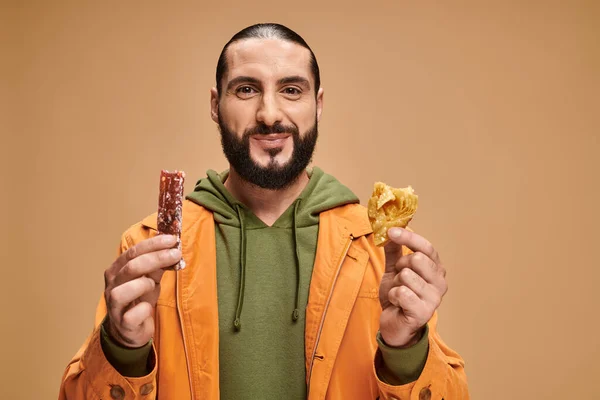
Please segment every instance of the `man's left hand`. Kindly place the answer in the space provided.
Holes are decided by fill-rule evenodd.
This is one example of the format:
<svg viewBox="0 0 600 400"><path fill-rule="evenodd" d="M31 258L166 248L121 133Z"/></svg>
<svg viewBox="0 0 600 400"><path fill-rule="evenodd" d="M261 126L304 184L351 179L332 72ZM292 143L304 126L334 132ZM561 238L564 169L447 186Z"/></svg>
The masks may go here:
<svg viewBox="0 0 600 400"><path fill-rule="evenodd" d="M390 240L385 246L386 267L380 286L379 296L383 311L380 318L380 332L383 340L388 346L404 348L409 347L417 343L421 337L425 326L439 306L448 288L446 280L446 271L442 265L438 254L429 241L417 234L401 228L392 228L387 232ZM412 250L412 254L402 255L402 245Z"/></svg>

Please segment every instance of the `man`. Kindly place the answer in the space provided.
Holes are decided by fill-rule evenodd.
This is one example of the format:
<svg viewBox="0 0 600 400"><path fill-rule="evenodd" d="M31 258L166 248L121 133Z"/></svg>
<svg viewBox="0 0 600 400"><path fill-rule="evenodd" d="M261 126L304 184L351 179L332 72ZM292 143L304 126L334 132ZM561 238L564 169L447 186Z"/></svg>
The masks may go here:
<svg viewBox="0 0 600 400"><path fill-rule="evenodd" d="M426 239L405 229L389 230L391 241L383 250L375 246L366 212L352 192L319 168L307 169L315 147L324 98L316 58L304 40L290 29L276 24L259 24L240 31L224 48L217 64L216 87L211 90L211 117L218 125L230 169L220 174L212 171L196 185L183 207L182 251L175 249L176 238L156 233L156 213L125 231L117 260L105 272L106 289L97 311L95 330L68 366L63 377L60 399L377 399L468 399L463 360L443 343L436 331L436 311L447 288L444 269L436 251ZM166 268L176 263L182 256L188 267L177 272Z"/></svg>

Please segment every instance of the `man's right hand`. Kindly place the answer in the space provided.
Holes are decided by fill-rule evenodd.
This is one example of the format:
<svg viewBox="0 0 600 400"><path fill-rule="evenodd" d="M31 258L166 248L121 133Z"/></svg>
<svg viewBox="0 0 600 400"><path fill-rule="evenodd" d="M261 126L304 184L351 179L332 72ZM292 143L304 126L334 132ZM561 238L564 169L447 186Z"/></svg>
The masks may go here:
<svg viewBox="0 0 600 400"><path fill-rule="evenodd" d="M147 344L154 334L154 311L160 292L160 282L165 268L172 266L181 260L181 251L175 248L177 241L176 236L166 235L160 235L142 241L129 249L119 256L109 269L105 270L105 297L107 308L107 318L105 322L105 329L112 339L123 346L135 348Z"/></svg>

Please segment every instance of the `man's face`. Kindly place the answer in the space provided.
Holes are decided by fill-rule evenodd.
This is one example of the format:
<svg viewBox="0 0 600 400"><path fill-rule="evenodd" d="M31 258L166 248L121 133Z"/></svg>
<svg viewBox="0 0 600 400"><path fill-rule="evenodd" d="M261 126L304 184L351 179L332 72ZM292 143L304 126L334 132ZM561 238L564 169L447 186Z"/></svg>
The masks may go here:
<svg viewBox="0 0 600 400"><path fill-rule="evenodd" d="M310 51L296 44L276 39L247 39L232 44L227 51L228 66L222 81L222 92L219 96L215 88L211 91L211 113L213 120L219 124L224 152L232 167L244 179L266 189L281 189L293 182L310 162L318 136L317 127L322 107L322 90L315 96L314 80L310 66Z"/></svg>

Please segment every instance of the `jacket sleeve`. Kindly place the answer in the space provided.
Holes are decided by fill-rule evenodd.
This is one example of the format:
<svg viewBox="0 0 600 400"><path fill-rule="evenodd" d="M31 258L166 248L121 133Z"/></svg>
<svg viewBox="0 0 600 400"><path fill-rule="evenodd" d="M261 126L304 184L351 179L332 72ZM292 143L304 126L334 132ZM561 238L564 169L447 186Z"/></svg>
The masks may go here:
<svg viewBox="0 0 600 400"><path fill-rule="evenodd" d="M384 382L391 385L403 385L417 380L423 371L429 350L429 342L428 325L426 325L422 336L417 343L409 348L401 349L390 347L382 339L380 332L377 333L377 341L382 363L381 368L377 369L378 377Z"/></svg>
<svg viewBox="0 0 600 400"><path fill-rule="evenodd" d="M94 329L67 366L63 375L58 400L75 400L86 399L90 400L109 399L125 399L156 400L156 381L157 363L156 351L153 345L150 353L152 369L148 375L135 378L125 377L115 370L107 359L102 349L101 340L101 330L100 326L106 314L106 307L103 295L96 310ZM121 241L118 254L123 252L132 245L130 238L125 234Z"/></svg>
<svg viewBox="0 0 600 400"><path fill-rule="evenodd" d="M464 362L460 355L445 344L437 330L438 315L437 310L428 323L428 350L425 364L419 376L415 381L401 385L391 385L383 381L378 374L384 367L381 349L377 349L372 369L372 373L377 383L380 400L466 400L470 400ZM383 272L385 268L385 257L382 249L375 256L374 261ZM404 246L402 251L405 255L413 252Z"/></svg>
<svg viewBox="0 0 600 400"><path fill-rule="evenodd" d="M428 323L429 329L429 350L423 370L416 381L401 386L393 386L381 381L376 371L382 367L382 358L379 349L376 354L373 369L373 373L377 381L381 400L429 399L434 400L447 399L466 400L470 399L464 367L464 362L460 355L446 345L437 332L437 311Z"/></svg>

